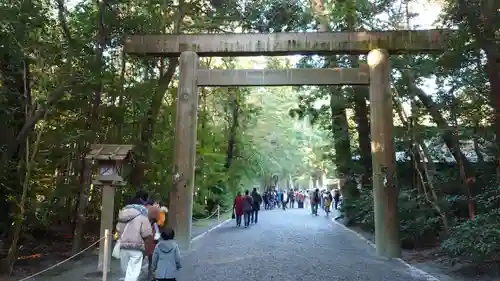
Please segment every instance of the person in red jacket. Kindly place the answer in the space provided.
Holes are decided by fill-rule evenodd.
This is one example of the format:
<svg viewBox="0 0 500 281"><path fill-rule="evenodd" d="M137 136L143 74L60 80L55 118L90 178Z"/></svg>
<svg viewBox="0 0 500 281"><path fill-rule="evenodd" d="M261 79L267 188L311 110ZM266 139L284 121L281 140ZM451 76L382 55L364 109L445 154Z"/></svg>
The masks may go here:
<svg viewBox="0 0 500 281"><path fill-rule="evenodd" d="M235 215L237 228L238 227L240 227L243 214L243 201L245 197L241 195L241 192L238 192L236 197L235 198L233 206L233 211Z"/></svg>

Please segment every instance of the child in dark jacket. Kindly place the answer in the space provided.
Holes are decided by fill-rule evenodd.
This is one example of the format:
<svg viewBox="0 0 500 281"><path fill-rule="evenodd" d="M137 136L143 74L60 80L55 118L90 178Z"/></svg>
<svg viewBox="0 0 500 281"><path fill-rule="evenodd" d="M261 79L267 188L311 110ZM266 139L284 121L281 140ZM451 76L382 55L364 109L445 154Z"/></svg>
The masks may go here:
<svg viewBox="0 0 500 281"><path fill-rule="evenodd" d="M179 248L177 244L174 240L175 234L173 229L167 228L161 234L161 238L154 250L152 262L152 269L155 274L156 281L176 281L179 269L181 268L180 257L180 253Z"/></svg>

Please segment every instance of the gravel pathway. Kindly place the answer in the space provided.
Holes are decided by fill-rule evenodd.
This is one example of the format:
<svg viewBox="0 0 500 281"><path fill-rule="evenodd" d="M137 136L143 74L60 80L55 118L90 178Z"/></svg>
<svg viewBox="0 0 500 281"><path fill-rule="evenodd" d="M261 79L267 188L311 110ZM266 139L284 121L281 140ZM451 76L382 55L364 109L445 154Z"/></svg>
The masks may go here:
<svg viewBox="0 0 500 281"><path fill-rule="evenodd" d="M376 257L373 248L348 231L323 216L313 217L304 209L291 209L284 211L275 209L268 211L261 211L259 223L247 229L235 227L233 220L194 243L191 250L183 254L183 267L179 281L296 281L306 280L311 281L389 281L424 281L424 278L412 276L407 268L397 261L390 261Z"/></svg>

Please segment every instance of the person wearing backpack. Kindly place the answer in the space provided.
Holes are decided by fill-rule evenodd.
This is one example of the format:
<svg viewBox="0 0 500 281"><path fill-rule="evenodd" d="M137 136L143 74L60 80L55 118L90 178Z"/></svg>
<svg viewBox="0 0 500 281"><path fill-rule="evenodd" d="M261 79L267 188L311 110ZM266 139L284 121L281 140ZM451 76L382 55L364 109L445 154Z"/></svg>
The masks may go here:
<svg viewBox="0 0 500 281"><path fill-rule="evenodd" d="M152 243L153 239L153 230L148 215L148 209L143 205L144 201L139 198L135 198L118 213L118 222L116 226L119 246L118 254L120 259L121 270L124 276L124 281L137 281L141 273L144 256L147 245Z"/></svg>

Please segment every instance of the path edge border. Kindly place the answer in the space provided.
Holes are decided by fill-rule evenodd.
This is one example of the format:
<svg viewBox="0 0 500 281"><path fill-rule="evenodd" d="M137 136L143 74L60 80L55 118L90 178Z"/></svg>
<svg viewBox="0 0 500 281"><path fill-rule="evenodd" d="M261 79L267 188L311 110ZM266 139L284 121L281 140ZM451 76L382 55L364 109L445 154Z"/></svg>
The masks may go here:
<svg viewBox="0 0 500 281"><path fill-rule="evenodd" d="M423 278L427 281L441 281L440 279L429 273L425 271L410 264L401 258L397 258L394 260L396 260L402 264L409 269L411 275L416 275ZM331 219L333 223L339 225L339 226L355 235L369 245L374 248L375 248L375 244L365 237L359 233L349 228L341 223L337 221L332 217Z"/></svg>
<svg viewBox="0 0 500 281"><path fill-rule="evenodd" d="M200 234L199 234L191 239L191 242L196 242L194 241L198 240L206 235L211 232L217 229L227 223L231 221L233 219L228 219L224 221L223 221L216 225L206 231L205 231ZM433 279L432 281L434 281Z"/></svg>

